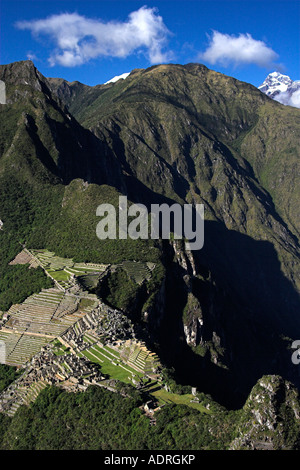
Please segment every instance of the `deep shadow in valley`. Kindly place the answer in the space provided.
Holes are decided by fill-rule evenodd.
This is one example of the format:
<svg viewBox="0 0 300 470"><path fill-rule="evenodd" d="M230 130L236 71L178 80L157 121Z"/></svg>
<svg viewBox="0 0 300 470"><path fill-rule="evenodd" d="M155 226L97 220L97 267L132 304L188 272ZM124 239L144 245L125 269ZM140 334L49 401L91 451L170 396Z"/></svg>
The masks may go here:
<svg viewBox="0 0 300 470"><path fill-rule="evenodd" d="M175 369L177 381L184 385L196 386L199 390L209 394L220 403L227 407L235 409L242 406L256 382L265 374L278 374L300 387L299 369L291 362L291 339L300 339L300 321L299 317L300 299L289 280L282 273L276 252L271 243L264 241L256 241L248 236L226 229L221 223L205 221L205 243L203 249L194 254L196 259L198 276L191 279L190 288L201 304L203 323L197 342L209 346L208 350L219 350L220 353L214 364L214 355L207 352L204 357L197 354L187 345L183 328L182 313L186 304L187 290L183 277L185 271L172 261L173 257L171 251L166 260L167 267L165 315L156 331L161 356L166 365Z"/></svg>

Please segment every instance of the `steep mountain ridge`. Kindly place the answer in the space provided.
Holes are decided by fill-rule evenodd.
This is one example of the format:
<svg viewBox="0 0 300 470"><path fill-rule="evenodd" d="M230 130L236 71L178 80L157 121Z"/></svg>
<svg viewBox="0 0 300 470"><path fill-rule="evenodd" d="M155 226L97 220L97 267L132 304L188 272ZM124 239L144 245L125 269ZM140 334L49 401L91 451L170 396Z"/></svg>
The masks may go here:
<svg viewBox="0 0 300 470"><path fill-rule="evenodd" d="M88 138L88 133L78 125L62 103L57 98L53 99L47 81L37 70L30 60L5 66L1 66L0 71L1 79L6 83L7 104L2 106L3 125L1 129L2 141L1 167L7 166L7 172L13 158L21 159L20 163L24 168L22 175L23 178L28 171L31 164L40 166L34 170L38 173L47 170L47 177L51 182L55 175L55 181L68 182L79 174L88 179L88 166L85 162L89 156L86 148L92 149L92 140ZM18 142L23 140L27 139L26 145L22 142L24 149L34 148L37 159L31 159L31 152L28 152L27 162L22 153L17 151ZM6 130L9 134L16 131L15 135L6 135Z"/></svg>
<svg viewBox="0 0 300 470"><path fill-rule="evenodd" d="M134 311L136 321L141 321L167 365L174 368L180 382L196 385L234 407L243 403L255 381L267 373L280 374L298 384L297 372L290 359L289 343L300 333L299 306L299 242L300 222L297 208L299 151L297 140L300 118L299 111L276 103L252 86L210 70L201 64L164 65L134 70L125 80L90 88L76 82L71 84L60 79L44 79L31 64L26 62L0 67L0 77L8 85L8 105L1 105L1 117L8 131L2 138L4 152L0 160L2 186L0 219L4 221L4 227L16 230L15 214L9 214L14 201L25 206L23 212L31 214L29 221L19 216L19 233L27 243L44 245L68 256L75 255L97 261L126 258L147 260L154 255L163 263L166 273L155 288L153 299L161 298L157 308L155 299L147 311ZM96 206L102 202L116 202L119 194L126 194L131 201L145 203L148 207L155 202L203 203L205 207L205 245L199 252L186 253L183 245L166 241L157 247L150 241L140 242L128 241L122 252L120 241L110 244L96 239ZM41 214L45 200L55 199L47 225ZM38 227L43 223L43 230L34 235L31 226ZM10 194L18 185L23 194ZM28 193L28 181L35 190Z"/></svg>

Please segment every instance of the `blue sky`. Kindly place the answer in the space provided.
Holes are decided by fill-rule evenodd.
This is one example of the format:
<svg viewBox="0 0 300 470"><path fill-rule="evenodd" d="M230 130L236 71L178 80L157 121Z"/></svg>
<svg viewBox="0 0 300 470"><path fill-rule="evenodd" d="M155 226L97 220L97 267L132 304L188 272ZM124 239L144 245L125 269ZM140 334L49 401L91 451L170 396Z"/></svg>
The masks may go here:
<svg viewBox="0 0 300 470"><path fill-rule="evenodd" d="M212 69L258 86L271 71L278 70L290 76L293 80L300 79L300 0L162 0L154 1L116 0L0 0L0 64L31 58L43 75L50 77L61 77L70 81L77 80L90 85L103 83L115 76L136 68L145 68L158 63L179 63L200 62Z"/></svg>

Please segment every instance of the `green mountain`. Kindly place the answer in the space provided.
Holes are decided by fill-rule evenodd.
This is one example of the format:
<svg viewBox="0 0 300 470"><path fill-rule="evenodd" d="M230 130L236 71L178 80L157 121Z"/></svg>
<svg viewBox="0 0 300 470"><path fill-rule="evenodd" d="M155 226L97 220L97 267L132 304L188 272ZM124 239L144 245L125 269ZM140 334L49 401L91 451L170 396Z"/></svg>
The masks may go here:
<svg viewBox="0 0 300 470"><path fill-rule="evenodd" d="M295 169L299 163L299 110L288 107L284 107L269 99L253 86L212 71L200 64L154 66L146 70L134 70L126 80L94 88L81 86L62 82L60 86L53 89L66 103L77 120L107 145L110 155L121 163L127 192L131 200L149 204L160 196L162 200L205 205L205 247L193 256L194 270L188 259L186 269L175 250L169 247L166 303L165 330L170 332L170 325L178 318L172 337L163 334L160 343L167 344L166 348L170 353L170 361L177 371L182 362L183 374L191 363L187 376L195 376L195 369L203 376L203 359L199 368L194 362L194 352L221 363L238 377L236 388L242 389L241 382L249 384L264 373L290 369L288 357L282 369L279 364L283 358L287 343L277 338L294 336L299 327L298 307L299 303L299 214L297 202L299 198L299 173ZM184 352L186 341L180 344L179 337L196 337L188 350ZM215 368L208 376L227 374L223 369ZM189 301L194 298L196 307L190 308ZM182 281L187 270L189 283ZM180 359L186 352L188 358L184 362ZM174 351L178 351L178 360L174 356ZM194 319L201 318L203 325ZM86 96L87 106L82 106ZM262 342L257 345L258 335Z"/></svg>
<svg viewBox="0 0 300 470"><path fill-rule="evenodd" d="M46 282L41 273L39 280L31 278L30 270L21 269L18 273L8 264L24 244L30 249L47 249L62 257L81 262L119 264L125 261L151 262L155 266L152 276L140 284L133 282L121 267L109 273L97 287L96 293L113 307L123 310L138 328L140 337L157 353L166 368L173 371L173 378L182 385L196 387L223 405L236 409L244 405L253 386L265 375L278 375L300 388L298 368L291 361L291 343L300 336L299 299L299 244L300 220L298 206L299 196L299 141L300 113L298 109L279 104L248 84L215 72L199 64L163 65L133 70L125 80L93 87L60 79L43 77L30 61L0 66L0 79L6 83L7 105L0 105L0 219L3 223L0 233L0 310L7 310L10 304L23 301L12 292L7 293L12 282L28 287L27 295ZM118 195L127 195L129 202L145 204L150 209L153 203L205 204L205 241L202 250L188 252L181 240L99 240L96 235L96 207L105 202L118 206Z"/></svg>

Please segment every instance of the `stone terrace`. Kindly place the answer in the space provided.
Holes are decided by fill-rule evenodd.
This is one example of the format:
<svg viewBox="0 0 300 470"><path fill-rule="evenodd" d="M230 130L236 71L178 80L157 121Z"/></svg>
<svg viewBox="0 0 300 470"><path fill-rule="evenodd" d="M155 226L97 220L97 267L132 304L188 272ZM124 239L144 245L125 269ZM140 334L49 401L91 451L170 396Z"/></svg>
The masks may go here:
<svg viewBox="0 0 300 470"><path fill-rule="evenodd" d="M56 289L48 289L42 291L27 298L23 304L17 305L13 305L8 312L8 320L4 322L0 331L0 340L4 341L6 346L6 363L10 365L22 365L41 349L42 346L57 337L62 335L73 325L80 320L90 311L95 307L96 303L91 302L89 307L80 307L80 299L75 296L65 294L61 291Z"/></svg>

